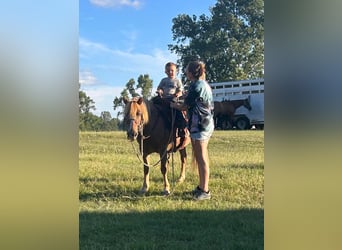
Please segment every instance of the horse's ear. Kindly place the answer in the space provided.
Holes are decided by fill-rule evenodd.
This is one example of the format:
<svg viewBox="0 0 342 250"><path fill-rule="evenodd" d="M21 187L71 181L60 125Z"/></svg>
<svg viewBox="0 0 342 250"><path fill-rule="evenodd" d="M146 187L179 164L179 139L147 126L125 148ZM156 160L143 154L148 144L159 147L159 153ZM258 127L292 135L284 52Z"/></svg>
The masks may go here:
<svg viewBox="0 0 342 250"><path fill-rule="evenodd" d="M125 105L130 101L128 99L125 95L125 98L124 96L122 100Z"/></svg>
<svg viewBox="0 0 342 250"><path fill-rule="evenodd" d="M141 97L140 96L137 102L139 105L143 102L143 98Z"/></svg>

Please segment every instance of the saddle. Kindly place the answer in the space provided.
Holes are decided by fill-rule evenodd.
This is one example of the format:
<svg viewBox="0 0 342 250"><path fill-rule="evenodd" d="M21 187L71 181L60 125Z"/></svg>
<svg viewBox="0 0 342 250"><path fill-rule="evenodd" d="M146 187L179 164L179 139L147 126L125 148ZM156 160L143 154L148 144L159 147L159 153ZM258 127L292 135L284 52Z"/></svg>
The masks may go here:
<svg viewBox="0 0 342 250"><path fill-rule="evenodd" d="M185 114L178 110L174 113L175 117L173 117L171 112L173 111L170 106L170 102L174 101L174 98L170 97L170 98L166 97L156 96L151 99L160 114L169 126L170 130L172 126L172 118L174 118L174 125L172 133L173 133L173 152L183 149L191 142L190 134L187 128L187 121L185 117ZM167 150L171 153L172 147Z"/></svg>

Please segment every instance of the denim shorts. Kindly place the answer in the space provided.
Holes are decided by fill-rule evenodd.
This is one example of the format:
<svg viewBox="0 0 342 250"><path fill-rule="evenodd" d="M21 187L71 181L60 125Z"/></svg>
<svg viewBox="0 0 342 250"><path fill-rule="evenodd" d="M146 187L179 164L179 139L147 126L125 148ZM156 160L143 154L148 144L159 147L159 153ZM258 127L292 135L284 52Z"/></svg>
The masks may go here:
<svg viewBox="0 0 342 250"><path fill-rule="evenodd" d="M190 135L191 139L200 140L207 140L211 137L214 130L214 124L212 119L206 130L205 131L195 132L191 132L190 130Z"/></svg>

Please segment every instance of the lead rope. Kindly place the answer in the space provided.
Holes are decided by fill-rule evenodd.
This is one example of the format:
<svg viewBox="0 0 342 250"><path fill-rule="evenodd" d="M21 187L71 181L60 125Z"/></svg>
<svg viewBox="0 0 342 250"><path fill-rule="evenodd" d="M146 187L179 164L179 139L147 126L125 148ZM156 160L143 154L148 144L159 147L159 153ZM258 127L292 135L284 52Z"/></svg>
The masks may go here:
<svg viewBox="0 0 342 250"><path fill-rule="evenodd" d="M144 142L144 138L143 127L144 129L143 123L143 119L141 123L142 124L141 127L142 125L141 130L141 136L140 151L142 156L144 155L143 146ZM144 165L145 167L144 157L143 160Z"/></svg>
<svg viewBox="0 0 342 250"><path fill-rule="evenodd" d="M131 141L131 146L132 144L133 149L136 153L137 158L142 162L144 166L150 167L154 167L160 163L162 158L166 156L167 152L167 147L163 153L162 157L160 157L160 158L157 162L152 165L146 164L143 160L143 147L144 139L146 139L150 137L151 136L146 136L146 138L143 134L143 122L139 131L140 131L141 138L140 145L140 150L142 151L138 152L134 145L134 141ZM173 131L171 131L168 141L168 143L171 141L173 133ZM173 127L173 121L172 123L172 129Z"/></svg>
<svg viewBox="0 0 342 250"><path fill-rule="evenodd" d="M176 110L172 108L171 109L171 122L172 144L171 162L172 174L172 178L171 193L175 192L174 191L175 186L174 163L174 152L176 136L174 134L174 126L176 114L175 115Z"/></svg>
<svg viewBox="0 0 342 250"><path fill-rule="evenodd" d="M172 178L171 193L173 193L175 185L174 168L174 155L175 139L173 135L174 135L174 126L176 114L175 116L176 109L171 108L171 131L169 139L169 143L171 140L172 144L171 151L171 162L172 174ZM139 153L134 146L134 144L132 140L131 144L133 148L136 153L137 157L144 165L145 166L149 167L153 167L159 164L160 163L162 158L166 156L167 152L167 148L166 147L165 151L162 156L155 164L151 165L145 163L141 157L143 158L143 147L144 139L148 138L149 136L145 138L145 136L143 134L143 121L141 127L140 131L141 135L140 150L141 150L139 155Z"/></svg>

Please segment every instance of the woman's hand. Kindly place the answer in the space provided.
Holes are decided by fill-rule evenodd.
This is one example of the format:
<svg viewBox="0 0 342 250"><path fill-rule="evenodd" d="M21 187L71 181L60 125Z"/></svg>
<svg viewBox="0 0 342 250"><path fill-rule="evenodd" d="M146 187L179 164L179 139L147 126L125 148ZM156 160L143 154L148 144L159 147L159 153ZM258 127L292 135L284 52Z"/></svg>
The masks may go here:
<svg viewBox="0 0 342 250"><path fill-rule="evenodd" d="M175 102L170 102L170 107L173 108L180 110L186 110L186 106L184 104Z"/></svg>

